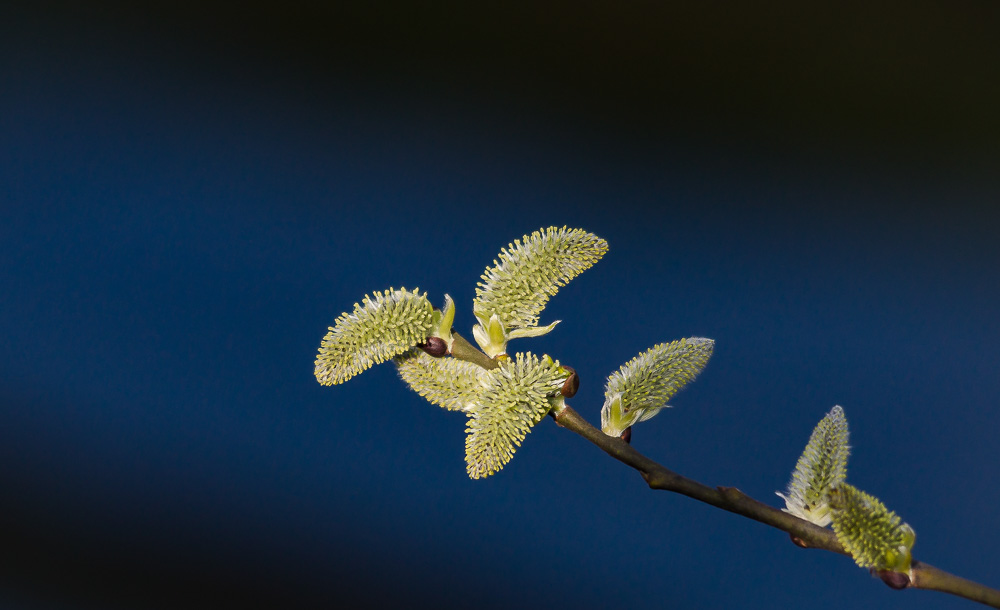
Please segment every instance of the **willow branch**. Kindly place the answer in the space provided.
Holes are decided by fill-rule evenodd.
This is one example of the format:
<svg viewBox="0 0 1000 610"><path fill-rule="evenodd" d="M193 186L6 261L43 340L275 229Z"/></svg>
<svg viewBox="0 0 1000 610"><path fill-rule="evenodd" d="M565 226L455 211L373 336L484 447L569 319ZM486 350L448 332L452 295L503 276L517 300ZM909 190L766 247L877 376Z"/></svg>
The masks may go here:
<svg viewBox="0 0 1000 610"><path fill-rule="evenodd" d="M605 434L590 424L573 409L567 406L553 415L558 425L580 435L616 459L638 471L651 489L671 491L762 523L788 533L799 546L822 549L844 555L848 554L838 541L833 531L816 525L758 501L733 487L711 487L678 474L643 455L622 440ZM903 587L940 591L996 608L1000 608L1000 591L949 573L919 561L913 561L910 574L912 579Z"/></svg>
<svg viewBox="0 0 1000 610"><path fill-rule="evenodd" d="M944 571L920 561L914 561L912 571L914 578L910 586L916 588L937 591L950 594L977 602L995 608L1000 608L1000 591Z"/></svg>
<svg viewBox="0 0 1000 610"><path fill-rule="evenodd" d="M674 492L770 526L789 534L795 544L802 547L821 549L849 556L831 529L823 528L752 498L735 487L711 487L674 472L645 456L619 438L607 435L587 422L578 412L567 405L552 414L557 424L580 435L616 459L638 471L651 489ZM915 588L942 592L1000 609L1000 591L952 574L920 561L913 560L909 579L902 584L885 574L879 574L885 583L896 588ZM453 332L452 356L475 363L487 369L497 368L498 364L458 334Z"/></svg>

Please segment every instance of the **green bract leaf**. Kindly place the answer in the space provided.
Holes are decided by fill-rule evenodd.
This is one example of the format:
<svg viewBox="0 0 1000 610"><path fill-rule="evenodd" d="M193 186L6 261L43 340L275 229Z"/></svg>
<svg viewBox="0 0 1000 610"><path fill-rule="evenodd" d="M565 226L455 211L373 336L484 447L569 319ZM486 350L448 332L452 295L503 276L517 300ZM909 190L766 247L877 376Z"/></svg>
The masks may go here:
<svg viewBox="0 0 1000 610"><path fill-rule="evenodd" d="M831 520L829 501L831 490L843 482L846 476L846 466L849 453L849 434L847 421L842 408L836 405L816 426L803 453L799 459L785 494L777 492L786 502L785 511L822 527L828 525Z"/></svg>
<svg viewBox="0 0 1000 610"><path fill-rule="evenodd" d="M339 384L376 364L400 354L422 342L427 338L433 324L433 308L425 295L421 295L416 288L412 293L403 288L399 290L390 289L381 294L375 293L374 298L364 297L362 304L355 304L353 312L341 314L322 341L315 363L315 376L322 385Z"/></svg>
<svg viewBox="0 0 1000 610"><path fill-rule="evenodd" d="M467 473L474 479L488 476L502 469L533 426L541 420L551 408L550 398L558 393L567 375L548 355L540 359L530 353L517 353L515 359L502 361L498 368L488 371L484 378L485 387L480 402L471 409L467 424L466 451Z"/></svg>
<svg viewBox="0 0 1000 610"><path fill-rule="evenodd" d="M473 327L473 335L477 343L488 357L493 358L506 352L506 345L508 338L508 334L506 329L497 314L493 314L486 322L480 320L480 323Z"/></svg>
<svg viewBox="0 0 1000 610"><path fill-rule="evenodd" d="M401 356L394 359L401 377L413 390L433 404L452 410L469 411L479 400L484 390L483 377L487 376L487 371L476 364L448 357L440 358L432 357L420 349L412 349Z"/></svg>
<svg viewBox="0 0 1000 610"><path fill-rule="evenodd" d="M448 294L444 294L444 304L442 308L433 312L433 319L431 332L431 336L435 336L440 338L445 341L449 354L454 341L452 333L452 329L455 313L455 307L453 299Z"/></svg>
<svg viewBox="0 0 1000 610"><path fill-rule="evenodd" d="M499 326L508 331L537 326L540 314L550 297L570 280L592 266L607 252L607 242L591 233L578 229L549 227L517 240L501 251L493 266L486 269L478 285L474 302L474 312L484 330L491 327L491 318L495 315L498 319L492 326ZM482 344L481 339L480 344L490 357L503 352L504 341L494 348ZM475 335L478 340L491 334L485 330Z"/></svg>
<svg viewBox="0 0 1000 610"><path fill-rule="evenodd" d="M852 556L860 567L907 573L911 566L911 551L915 541L915 533L912 527L905 523L893 512L888 510L878 499L843 482L830 493L833 527L839 541Z"/></svg>
<svg viewBox="0 0 1000 610"><path fill-rule="evenodd" d="M625 364L608 378L606 386L606 398L601 414L603 432L612 436L620 436L625 429L639 422L649 419L658 413L675 393L692 380L703 370L713 352L715 341L705 338L688 338L657 345L642 353Z"/></svg>

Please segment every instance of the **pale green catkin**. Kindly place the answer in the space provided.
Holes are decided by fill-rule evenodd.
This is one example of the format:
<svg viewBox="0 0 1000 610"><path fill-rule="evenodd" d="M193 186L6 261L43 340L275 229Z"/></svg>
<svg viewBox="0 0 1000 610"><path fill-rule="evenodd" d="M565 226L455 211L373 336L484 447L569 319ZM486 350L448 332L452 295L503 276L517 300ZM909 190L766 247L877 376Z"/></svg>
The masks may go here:
<svg viewBox="0 0 1000 610"><path fill-rule="evenodd" d="M714 350L714 341L706 338L688 338L656 345L624 364L607 379L605 394L606 399L602 411L602 429L606 434L617 436L631 425L649 419L659 412L673 395L691 381L704 369Z"/></svg>
<svg viewBox="0 0 1000 610"><path fill-rule="evenodd" d="M502 250L493 266L486 269L478 285L474 302L474 313L484 324L495 313L508 330L536 326L548 299L570 280L595 264L607 252L608 246L606 241L584 230L550 227L517 240Z"/></svg>
<svg viewBox="0 0 1000 610"><path fill-rule="evenodd" d="M449 410L469 411L480 398L484 390L483 378L488 372L479 365L449 357L436 358L429 355L422 350L415 348L394 359L400 376L413 390L433 404Z"/></svg>
<svg viewBox="0 0 1000 610"><path fill-rule="evenodd" d="M550 397L556 394L567 376L552 359L546 356L540 359L530 353L517 353L515 358L501 363L499 367L488 372L481 400L469 413L466 431L466 452L467 472L472 479L485 477L498 472L510 459L531 428L545 416L551 408Z"/></svg>
<svg viewBox="0 0 1000 610"><path fill-rule="evenodd" d="M322 341L315 363L315 376L322 385L331 385L341 383L377 364L396 356L425 341L432 327L433 308L425 295L421 295L417 288L412 292L402 288L398 290L390 289L381 294L375 292L373 298L366 296L361 304L355 304L353 312L340 315Z"/></svg>
<svg viewBox="0 0 1000 610"><path fill-rule="evenodd" d="M831 490L843 482L846 476L846 466L850 451L848 424L842 408L836 405L816 426L803 453L798 460L786 493L775 492L787 502L784 511L823 527L831 522L832 517L829 504Z"/></svg>

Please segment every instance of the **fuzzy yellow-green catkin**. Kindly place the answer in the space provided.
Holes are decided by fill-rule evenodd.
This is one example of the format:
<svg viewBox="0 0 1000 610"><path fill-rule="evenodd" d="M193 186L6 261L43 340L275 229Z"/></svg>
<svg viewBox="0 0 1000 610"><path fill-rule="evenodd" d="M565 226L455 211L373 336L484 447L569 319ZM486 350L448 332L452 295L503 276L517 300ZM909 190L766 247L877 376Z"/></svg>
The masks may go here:
<svg viewBox="0 0 1000 610"><path fill-rule="evenodd" d="M847 460L850 452L848 424L842 408L836 405L816 426L803 453L798 460L786 493L775 492L787 502L784 511L823 527L831 523L830 504L830 491L845 480Z"/></svg>
<svg viewBox="0 0 1000 610"><path fill-rule="evenodd" d="M451 410L469 411L479 401L484 390L482 378L488 373L481 366L465 361L449 357L439 358L432 357L420 349L415 348L394 359L400 376L409 387L433 404Z"/></svg>
<svg viewBox="0 0 1000 610"><path fill-rule="evenodd" d="M365 296L361 304L355 304L353 312L340 315L322 341L315 363L315 376L322 385L331 385L341 383L377 364L402 353L425 340L432 327L433 317L433 307L424 295L420 295L418 288L411 292L403 288L399 290L390 289L382 293L374 293L374 297Z"/></svg>
<svg viewBox="0 0 1000 610"><path fill-rule="evenodd" d="M486 269L478 285L474 302L474 313L484 326L494 313L507 330L536 326L541 312L550 297L556 294L559 288L597 262L607 252L608 246L605 240L581 229L549 227L532 233L502 249L493 266Z"/></svg>
<svg viewBox="0 0 1000 610"><path fill-rule="evenodd" d="M617 437L627 428L636 423L647 420L657 414L674 394L691 381L704 369L714 350L714 341L706 338L688 338L656 345L624 364L607 379L605 394L606 398L601 414L602 432Z"/></svg>
<svg viewBox="0 0 1000 610"><path fill-rule="evenodd" d="M539 358L529 353L517 353L515 358L505 361L497 368L486 373L481 401L468 412L466 444L467 473L474 479L489 476L499 471L511 458L532 427L542 419L551 408L550 397L558 394L565 378L569 375L547 356Z"/></svg>
<svg viewBox="0 0 1000 610"><path fill-rule="evenodd" d="M843 482L830 493L833 528L840 542L860 567L908 573L911 566L911 551L916 538L914 530L876 498Z"/></svg>

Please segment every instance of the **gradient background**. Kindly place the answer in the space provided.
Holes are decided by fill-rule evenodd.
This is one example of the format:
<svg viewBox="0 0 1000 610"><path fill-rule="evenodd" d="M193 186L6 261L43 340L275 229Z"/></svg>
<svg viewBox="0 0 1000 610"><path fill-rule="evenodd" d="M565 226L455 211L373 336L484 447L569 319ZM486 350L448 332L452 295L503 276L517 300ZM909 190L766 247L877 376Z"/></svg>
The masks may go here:
<svg viewBox="0 0 1000 610"><path fill-rule="evenodd" d="M704 483L734 485L774 506L815 423L835 404L843 404L853 431L849 481L877 495L917 529L917 558L999 587L1000 249L1000 4L917 1L899 6L847 3L836 9L787 5L607 8L603 3L465 6L378 3L378 8L298 2L228 6L201 2L66 5L6 2L0 20L0 604L16 608L338 607L531 608L959 608L973 604L935 593L890 590L842 556L796 549L784 534L682 497L649 491L636 474L546 419L500 474L478 482L465 477L462 416L431 407L399 382L387 364L332 389L315 383L312 359L327 326L367 292L402 285L457 299L457 330L470 337L475 282L503 245L541 226L583 227L609 240L610 253L553 299L542 321L565 320L554 333L511 348L549 353L579 370L583 387L571 404L596 423L606 375L653 343L699 334L717 340L716 354L701 378L673 401L675 408L636 429L633 444L653 458Z"/></svg>

